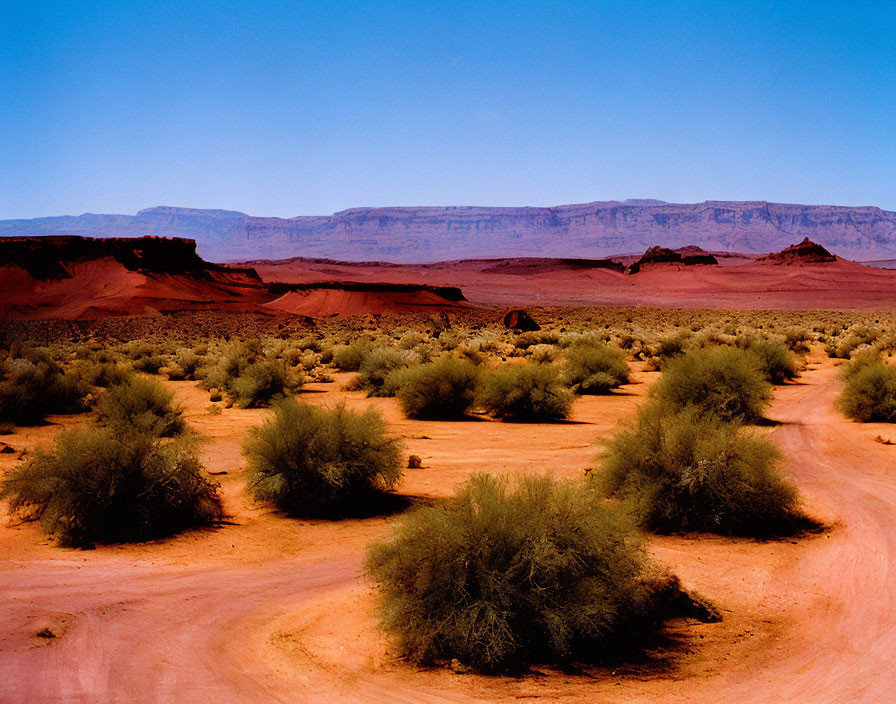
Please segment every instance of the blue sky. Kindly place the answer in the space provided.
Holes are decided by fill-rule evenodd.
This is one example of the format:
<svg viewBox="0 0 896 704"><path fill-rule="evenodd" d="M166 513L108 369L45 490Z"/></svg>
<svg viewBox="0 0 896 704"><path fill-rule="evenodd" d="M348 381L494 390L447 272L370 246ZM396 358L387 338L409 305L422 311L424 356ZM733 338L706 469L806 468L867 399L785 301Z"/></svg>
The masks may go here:
<svg viewBox="0 0 896 704"><path fill-rule="evenodd" d="M49 3L4 1L0 5L0 218L103 212L129 213L158 204L241 210L258 215L324 214L354 206L411 205L542 205L647 197L679 202L719 199L870 205L896 210L896 2L443 2L77 2Z"/></svg>

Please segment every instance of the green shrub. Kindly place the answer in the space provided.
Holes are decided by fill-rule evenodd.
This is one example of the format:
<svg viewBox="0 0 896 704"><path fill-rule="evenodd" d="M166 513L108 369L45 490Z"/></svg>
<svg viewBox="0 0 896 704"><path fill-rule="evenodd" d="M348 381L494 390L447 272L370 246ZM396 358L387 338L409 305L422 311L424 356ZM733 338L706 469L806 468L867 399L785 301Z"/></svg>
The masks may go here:
<svg viewBox="0 0 896 704"><path fill-rule="evenodd" d="M689 346L692 340L692 335L690 332L682 331L659 339L654 346L654 351L652 357L653 367L662 369L671 360L685 353Z"/></svg>
<svg viewBox="0 0 896 704"><path fill-rule="evenodd" d="M301 379L289 372L280 360L266 358L261 343L257 339L230 343L225 346L217 363L205 376L202 383L205 388L224 390L233 402L244 408L266 406L275 401L287 396L301 386Z"/></svg>
<svg viewBox="0 0 896 704"><path fill-rule="evenodd" d="M574 344L565 352L564 377L575 393L584 394L604 394L628 381L628 366L624 354L618 347L602 344Z"/></svg>
<svg viewBox="0 0 896 704"><path fill-rule="evenodd" d="M415 352L396 348L374 348L365 354L359 369L361 387L367 390L369 396L394 396L398 389L402 378L394 373L408 368L420 362L420 357Z"/></svg>
<svg viewBox="0 0 896 704"><path fill-rule="evenodd" d="M203 363L203 358L192 349L182 347L177 349L174 356L174 363L169 369L169 378L177 380L181 379L194 380L199 380L198 375Z"/></svg>
<svg viewBox="0 0 896 704"><path fill-rule="evenodd" d="M621 516L601 506L579 483L556 482L549 478L522 477L513 489L502 479L477 474L442 505L417 509L403 518L390 542L371 546L366 565L383 594L382 623L397 639L401 651L417 664L453 658L480 671L516 669L530 663L598 658L617 649L621 640L651 619L655 580L640 543Z"/></svg>
<svg viewBox="0 0 896 704"><path fill-rule="evenodd" d="M478 403L490 414L504 421L516 422L537 421L549 421L563 419L569 415L573 399L573 393L562 384L557 368L549 364L506 364L485 372L481 379Z"/></svg>
<svg viewBox="0 0 896 704"><path fill-rule="evenodd" d="M672 415L655 403L641 409L636 423L622 427L608 443L602 473L598 479L607 495L620 497L643 527L657 532L704 531L726 534L764 536L794 532L805 519L798 507L798 496L794 487L779 474L780 454L771 442L747 433L739 423L723 421L712 415L702 414L693 406Z"/></svg>
<svg viewBox="0 0 896 704"><path fill-rule="evenodd" d="M759 368L770 383L777 385L796 378L800 372L800 367L796 357L784 344L765 339L754 339L747 344L746 350L756 358Z"/></svg>
<svg viewBox="0 0 896 704"><path fill-rule="evenodd" d="M115 384L120 383L132 374L132 370L124 365L119 363L109 362L95 362L87 361L78 366L79 372L84 380L89 384L106 388Z"/></svg>
<svg viewBox="0 0 896 704"><path fill-rule="evenodd" d="M271 502L289 514L301 516L330 516L348 514L376 494L393 489L402 475L400 441L386 436L384 419L376 410L371 408L361 414L346 410L342 404L331 411L286 399L274 407L274 416L252 430L243 450L248 462L248 487L257 500Z"/></svg>
<svg viewBox="0 0 896 704"><path fill-rule="evenodd" d="M49 414L77 413L86 410L85 397L89 391L88 385L77 373L67 372L49 357L33 358L10 357L0 362L0 420L10 421L20 425L29 425L41 422Z"/></svg>
<svg viewBox="0 0 896 704"><path fill-rule="evenodd" d="M807 354L810 350L809 344L813 338L807 330L800 328L792 328L784 332L784 343L791 352L798 354Z"/></svg>
<svg viewBox="0 0 896 704"><path fill-rule="evenodd" d="M711 413L726 421L739 420L750 422L760 419L771 398L771 387L760 370L755 356L734 347L709 347L693 350L668 362L659 381L650 392L673 412L692 405L705 413Z"/></svg>
<svg viewBox="0 0 896 704"><path fill-rule="evenodd" d="M438 361L411 367L401 376L397 394L403 412L410 418L429 419L454 419L463 417L475 401L479 374L478 368L471 362L451 357L447 357Z"/></svg>
<svg viewBox="0 0 896 704"><path fill-rule="evenodd" d="M127 435L133 432L145 433L162 437L168 437L182 433L187 429L180 410L172 406L173 394L158 382L148 378L132 374L120 382L109 387L101 397L97 406L97 414L100 421L121 435Z"/></svg>
<svg viewBox="0 0 896 704"><path fill-rule="evenodd" d="M144 541L163 537L191 528L218 522L223 516L216 486L203 475L202 466L189 448L180 442L161 442L151 436L134 432L119 436L107 428L86 428L59 433L54 449L39 449L31 459L8 473L0 487L0 496L9 498L11 510L26 519L39 521L44 531L68 546L87 547L97 542L111 543Z"/></svg>
<svg viewBox="0 0 896 704"><path fill-rule="evenodd" d="M332 349L332 363L339 369L345 371L359 371L362 362L366 354L370 352L372 348L372 343L368 340L362 339L355 341L348 345L341 345L337 346Z"/></svg>
<svg viewBox="0 0 896 704"><path fill-rule="evenodd" d="M864 325L860 325L852 328L831 340L825 346L825 352L830 357L847 359L860 347L871 345L878 338L878 331L872 329Z"/></svg>
<svg viewBox="0 0 896 704"><path fill-rule="evenodd" d="M283 363L278 360L269 360L263 359L247 365L241 368L237 377L231 380L226 387L233 400L240 406L244 408L266 406L276 400L283 398L299 385L298 380L291 377Z"/></svg>
<svg viewBox="0 0 896 704"><path fill-rule="evenodd" d="M843 391L837 401L837 407L848 417L859 422L896 422L896 367L884 363L875 352L859 356L845 367L841 375L844 383Z"/></svg>

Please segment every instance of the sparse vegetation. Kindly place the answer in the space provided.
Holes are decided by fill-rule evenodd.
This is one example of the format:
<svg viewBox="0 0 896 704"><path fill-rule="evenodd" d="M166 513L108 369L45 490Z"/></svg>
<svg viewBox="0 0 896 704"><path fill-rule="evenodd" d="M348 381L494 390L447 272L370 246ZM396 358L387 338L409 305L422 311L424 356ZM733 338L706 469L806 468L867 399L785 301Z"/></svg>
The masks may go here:
<svg viewBox="0 0 896 704"><path fill-rule="evenodd" d="M265 355L262 343L258 340L232 342L224 348L217 363L205 376L203 383L207 389L215 388L225 391L233 403L244 408L266 406L289 395L301 386L301 380L287 370L282 361L269 358Z"/></svg>
<svg viewBox="0 0 896 704"><path fill-rule="evenodd" d="M769 339L752 339L747 342L745 349L754 356L760 369L771 384L779 385L796 378L800 372L800 366L795 354L784 344Z"/></svg>
<svg viewBox="0 0 896 704"><path fill-rule="evenodd" d="M739 348L726 346L695 349L669 361L665 367L661 378L650 392L670 411L676 411L692 406L706 414L714 414L724 421L738 420L752 422L760 419L771 398L771 387L759 365L755 356Z"/></svg>
<svg viewBox="0 0 896 704"><path fill-rule="evenodd" d="M0 362L0 421L9 421L21 425L31 425L41 422L50 414L76 413L86 410L85 397L89 391L88 384L76 373L67 371L48 355L33 353L23 357L8 357Z"/></svg>
<svg viewBox="0 0 896 704"><path fill-rule="evenodd" d="M628 381L628 366L624 354L619 348L602 343L596 344L574 344L565 352L564 377L575 393L582 394L604 394Z"/></svg>
<svg viewBox="0 0 896 704"><path fill-rule="evenodd" d="M286 399L274 407L274 416L252 430L244 449L248 462L248 488L257 500L270 502L293 516L336 516L350 514L375 495L393 488L403 474L399 440L387 436L383 417L372 408L360 414L347 410L343 405L327 410Z"/></svg>
<svg viewBox="0 0 896 704"><path fill-rule="evenodd" d="M664 533L680 531L705 531L726 534L764 536L791 533L806 523L799 508L797 491L779 474L780 454L772 443L749 433L737 422L724 421L692 406L673 414L654 403L642 408L635 422L621 428L607 444L607 452L602 461L602 472L595 475L605 494L622 499L638 522L647 529Z"/></svg>
<svg viewBox="0 0 896 704"><path fill-rule="evenodd" d="M859 356L845 367L842 374L844 386L841 394L837 401L838 408L848 417L859 422L896 422L896 368L883 362L877 353L867 353Z"/></svg>
<svg viewBox="0 0 896 704"><path fill-rule="evenodd" d="M107 428L86 428L59 433L54 449L38 449L33 458L8 473L0 486L0 496L8 498L11 510L26 520L38 520L45 532L67 546L88 547L95 543L139 542L164 537L187 529L214 523L223 517L216 486L205 477L199 462L184 441L160 441L152 435L134 432L120 435Z"/></svg>
<svg viewBox="0 0 896 704"><path fill-rule="evenodd" d="M98 419L119 434L126 435L133 432L146 433L161 437L170 437L184 432L187 427L180 410L172 406L173 394L158 382L132 373L121 381L108 388L100 398L97 408Z"/></svg>
<svg viewBox="0 0 896 704"><path fill-rule="evenodd" d="M404 377L397 374L420 362L420 356L412 351L394 348L379 347L371 350L365 354L359 368L360 383L362 388L366 389L369 396L385 396L390 397L395 395Z"/></svg>
<svg viewBox="0 0 896 704"><path fill-rule="evenodd" d="M504 421L517 422L562 420L569 415L574 394L562 382L557 368L550 364L505 364L483 373L477 402L490 414Z"/></svg>
<svg viewBox="0 0 896 704"><path fill-rule="evenodd" d="M475 400L479 374L478 368L471 362L451 357L447 357L438 361L411 367L402 375L397 395L404 414L412 418L444 420L462 418L473 404Z"/></svg>
<svg viewBox="0 0 896 704"><path fill-rule="evenodd" d="M477 475L459 489L455 496L439 506L417 509L403 519L391 541L371 547L366 564L383 595L382 623L396 637L399 649L417 664L455 658L475 669L488 672L520 668L530 663L596 658L619 649L620 643L651 624L658 583L638 540L621 517L598 503L578 484L524 476L515 487L488 475Z"/></svg>

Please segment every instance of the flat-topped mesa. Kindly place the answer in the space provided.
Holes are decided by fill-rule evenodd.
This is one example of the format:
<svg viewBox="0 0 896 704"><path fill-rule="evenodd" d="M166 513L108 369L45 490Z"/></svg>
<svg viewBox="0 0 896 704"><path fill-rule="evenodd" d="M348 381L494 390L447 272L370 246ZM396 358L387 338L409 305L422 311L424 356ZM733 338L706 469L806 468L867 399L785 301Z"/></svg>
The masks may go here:
<svg viewBox="0 0 896 704"><path fill-rule="evenodd" d="M639 272L643 266L655 264L681 264L686 266L699 265L714 265L719 263L716 258L699 247L694 245L690 245L676 250L656 246L650 247L638 261L631 265L629 273L634 274Z"/></svg>
<svg viewBox="0 0 896 704"><path fill-rule="evenodd" d="M779 252L773 253L759 259L758 261L776 264L811 263L819 263L836 262L837 258L825 248L806 237L799 243L786 248Z"/></svg>
<svg viewBox="0 0 896 704"><path fill-rule="evenodd" d="M206 280L226 278L229 284L259 285L262 281L254 270L220 266L207 262L197 255L197 241L186 238L147 236L135 238L96 238L77 236L37 236L33 237L0 237L0 266L11 265L24 269L35 278L42 281L70 278L70 265L79 262L110 258L131 271L142 273L187 275Z"/></svg>

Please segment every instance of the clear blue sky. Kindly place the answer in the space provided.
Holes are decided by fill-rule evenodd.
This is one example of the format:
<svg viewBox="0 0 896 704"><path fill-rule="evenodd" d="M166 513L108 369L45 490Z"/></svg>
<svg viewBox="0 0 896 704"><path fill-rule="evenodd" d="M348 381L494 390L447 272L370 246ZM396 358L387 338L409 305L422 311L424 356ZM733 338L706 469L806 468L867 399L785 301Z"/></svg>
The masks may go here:
<svg viewBox="0 0 896 704"><path fill-rule="evenodd" d="M896 1L874 2L478 2L165 2L58 2L1 0L0 13L0 218L103 212L129 213L158 204L240 210L259 215L325 214L357 205L545 205L647 196L677 202L736 199L879 206L896 211Z"/></svg>

